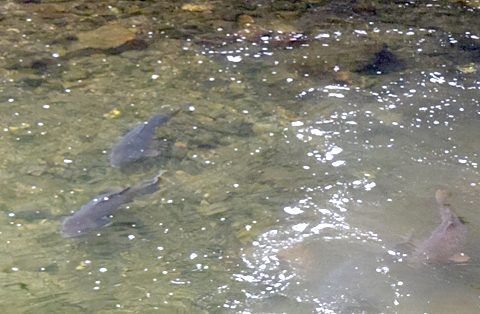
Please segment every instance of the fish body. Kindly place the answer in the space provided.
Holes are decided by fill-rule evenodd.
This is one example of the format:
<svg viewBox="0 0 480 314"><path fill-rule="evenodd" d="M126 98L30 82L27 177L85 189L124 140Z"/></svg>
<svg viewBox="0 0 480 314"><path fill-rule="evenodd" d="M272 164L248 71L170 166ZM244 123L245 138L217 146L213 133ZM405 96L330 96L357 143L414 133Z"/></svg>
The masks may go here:
<svg viewBox="0 0 480 314"><path fill-rule="evenodd" d="M133 201L134 197L141 195L150 194L158 190L159 177L162 175L163 171L154 178L139 185L126 188L118 192L113 192L99 195L94 198L85 205L81 207L81 209L73 215L65 219L61 226L60 234L64 237L76 237L88 234L95 230L108 225L110 222L109 215L123 204Z"/></svg>
<svg viewBox="0 0 480 314"><path fill-rule="evenodd" d="M468 260L468 256L463 253L467 240L467 226L450 210L449 206L445 201L451 194L444 190L438 190L436 194L436 199L440 215L442 220L439 226L431 233L430 237L419 244L416 248L413 254L416 261L426 264L437 264L450 261L461 262Z"/></svg>
<svg viewBox="0 0 480 314"><path fill-rule="evenodd" d="M113 147L110 159L111 167L121 167L124 165L144 157L150 140L154 137L156 128L166 123L171 117L171 115L161 114L154 117L147 122L145 122L135 127L123 137L123 139Z"/></svg>

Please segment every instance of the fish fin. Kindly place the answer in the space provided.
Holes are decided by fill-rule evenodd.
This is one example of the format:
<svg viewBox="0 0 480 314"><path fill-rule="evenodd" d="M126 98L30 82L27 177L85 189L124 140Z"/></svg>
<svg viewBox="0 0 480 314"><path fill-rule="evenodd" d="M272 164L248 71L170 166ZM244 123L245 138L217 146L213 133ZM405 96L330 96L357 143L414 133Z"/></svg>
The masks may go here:
<svg viewBox="0 0 480 314"><path fill-rule="evenodd" d="M101 227L105 227L111 224L112 222L110 218L106 216L99 218L98 220L101 224L100 228Z"/></svg>
<svg viewBox="0 0 480 314"><path fill-rule="evenodd" d="M169 141L161 138L157 139L154 139L150 140L144 152L143 157L156 157L161 155L165 155L165 152L169 150L173 145L173 141Z"/></svg>
<svg viewBox="0 0 480 314"><path fill-rule="evenodd" d="M144 181L142 185L142 186L145 185L157 184L159 181L161 176L166 172L168 172L165 170L161 170L155 177L149 180Z"/></svg>

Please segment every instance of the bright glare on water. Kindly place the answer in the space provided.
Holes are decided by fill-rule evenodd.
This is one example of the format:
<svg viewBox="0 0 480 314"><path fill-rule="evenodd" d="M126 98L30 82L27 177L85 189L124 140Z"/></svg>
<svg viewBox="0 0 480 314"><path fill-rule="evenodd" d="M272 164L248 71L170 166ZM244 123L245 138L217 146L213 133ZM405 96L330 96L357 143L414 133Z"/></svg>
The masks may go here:
<svg viewBox="0 0 480 314"><path fill-rule="evenodd" d="M19 1L0 3L1 56L0 61L0 184L0 274L2 281L0 303L7 313L432 313L478 313L480 306L480 222L479 213L480 85L479 81L480 39L476 2L262 1L181 2L175 1ZM63 238L59 231L64 219L101 195L103 215L91 211L74 221L93 227L82 237ZM162 113L173 115L153 131L143 123ZM113 146L125 159L110 166ZM159 188L146 184L162 171ZM133 157L124 147L140 147ZM137 187L145 187L145 193L128 193ZM109 209L116 198L120 209ZM125 137L126 145L115 146Z"/></svg>
<svg viewBox="0 0 480 314"><path fill-rule="evenodd" d="M468 221L469 243L467 251L478 252L478 246L472 238L479 235L470 224L478 220L475 207L468 201L477 199L478 183L477 156L479 107L472 95L477 89L476 81L465 81L460 84L437 73L400 76L397 81L389 83L377 91L367 91L345 86L322 86L300 94L300 99L306 103L303 120L294 122L285 131L285 141L301 141L308 149L304 159L298 162L306 176L318 177L316 185L304 186L305 197L283 209L288 215L285 224L262 234L243 254L243 259L250 270L237 274L235 279L251 287L245 289L250 301L250 312L282 312L286 307L288 313L316 312L320 313L413 312L420 308L425 312L444 313L461 309L472 310L480 305L477 289L480 274L476 270L479 261L474 252L467 263L416 264L412 261L411 253L417 243L426 238L440 221L434 196L436 188L445 187L453 190L456 213ZM319 137L324 140L323 146L311 145Z"/></svg>

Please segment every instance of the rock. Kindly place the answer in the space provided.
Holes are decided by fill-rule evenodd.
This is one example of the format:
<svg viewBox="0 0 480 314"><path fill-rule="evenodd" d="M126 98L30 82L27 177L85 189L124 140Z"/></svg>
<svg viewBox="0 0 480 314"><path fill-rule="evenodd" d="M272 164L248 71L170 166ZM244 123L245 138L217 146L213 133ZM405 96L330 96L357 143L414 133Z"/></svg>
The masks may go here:
<svg viewBox="0 0 480 314"><path fill-rule="evenodd" d="M243 14L238 17L238 23L242 28L246 28L252 24L256 23L255 22L255 21L252 17L248 15Z"/></svg>
<svg viewBox="0 0 480 314"><path fill-rule="evenodd" d="M406 62L398 57L387 49L387 46L375 54L375 56L369 63L356 72L366 75L371 75L378 74L378 75L404 71L407 67Z"/></svg>
<svg viewBox="0 0 480 314"><path fill-rule="evenodd" d="M78 34L80 48L86 48L107 49L114 48L122 45L128 42L133 40L135 38L135 34L127 29L115 23L113 23L101 27L92 31L87 32Z"/></svg>
<svg viewBox="0 0 480 314"><path fill-rule="evenodd" d="M212 6L210 5L201 5L191 4L187 4L182 6L182 10L186 11L197 12L210 12L212 8Z"/></svg>

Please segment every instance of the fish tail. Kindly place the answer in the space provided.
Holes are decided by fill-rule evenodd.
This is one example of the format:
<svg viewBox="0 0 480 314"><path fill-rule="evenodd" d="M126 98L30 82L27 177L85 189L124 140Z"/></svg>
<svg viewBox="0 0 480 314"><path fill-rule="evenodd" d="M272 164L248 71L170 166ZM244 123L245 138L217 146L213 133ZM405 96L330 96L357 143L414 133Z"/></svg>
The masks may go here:
<svg viewBox="0 0 480 314"><path fill-rule="evenodd" d="M129 189L128 194L128 198L130 202L136 197L142 195L146 195L151 194L157 191L160 187L159 183L161 175L167 171L163 170L162 170L155 177L149 180L147 180L138 185L133 186Z"/></svg>
<svg viewBox="0 0 480 314"><path fill-rule="evenodd" d="M167 113L161 113L155 116L151 119L148 122L148 124L152 125L156 128L157 127L159 127L167 122L173 117L177 115L181 110L182 109L179 109L171 113L165 114Z"/></svg>
<svg viewBox="0 0 480 314"><path fill-rule="evenodd" d="M456 221L460 222L460 221L457 216L453 213L452 212L450 208L450 204L448 204L447 199L452 196L451 192L445 189L438 189L435 196L438 205L438 209L442 220L442 223L453 223L451 222Z"/></svg>
<svg viewBox="0 0 480 314"><path fill-rule="evenodd" d="M153 126L155 128L160 126L168 122L171 117L171 115L164 114L160 114L158 115L157 115L148 121L148 124Z"/></svg>

